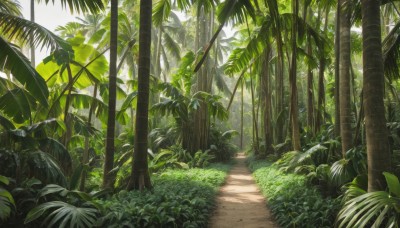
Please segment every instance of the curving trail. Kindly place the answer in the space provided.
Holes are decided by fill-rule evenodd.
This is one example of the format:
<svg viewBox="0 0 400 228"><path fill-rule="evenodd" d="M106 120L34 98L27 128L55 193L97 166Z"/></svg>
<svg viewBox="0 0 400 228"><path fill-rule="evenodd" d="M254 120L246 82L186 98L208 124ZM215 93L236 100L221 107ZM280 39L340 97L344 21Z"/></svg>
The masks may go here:
<svg viewBox="0 0 400 228"><path fill-rule="evenodd" d="M273 228L278 227L274 222L270 212L266 206L265 200L255 183L251 174L245 164L245 157L242 153L236 158L237 162L229 173L226 183L220 190L220 192L217 198L217 208L212 217L210 223L210 228Z"/></svg>

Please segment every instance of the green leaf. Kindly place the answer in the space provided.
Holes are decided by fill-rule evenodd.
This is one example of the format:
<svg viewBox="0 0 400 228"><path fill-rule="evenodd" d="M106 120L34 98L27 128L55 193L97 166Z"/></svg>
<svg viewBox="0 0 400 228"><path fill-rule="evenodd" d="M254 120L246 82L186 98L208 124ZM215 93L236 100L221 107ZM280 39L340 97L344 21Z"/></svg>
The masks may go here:
<svg viewBox="0 0 400 228"><path fill-rule="evenodd" d="M15 203L13 198L11 194L6 190L2 188L0 188L0 220L5 220L10 216L12 208L15 208Z"/></svg>
<svg viewBox="0 0 400 228"><path fill-rule="evenodd" d="M100 11L105 9L105 5L104 5L102 0L60 0L62 6L64 9L68 5L69 8L71 13L75 12L78 13L86 13L88 12L93 13L97 13ZM51 1L54 5L55 0L38 0L38 2L44 2L47 4Z"/></svg>
<svg viewBox="0 0 400 228"><path fill-rule="evenodd" d="M19 89L15 89L7 91L4 95L0 97L0 110L2 110L4 114L5 114L10 117L17 123L22 123L26 121L27 120L31 119L31 104L30 100L34 99L33 98L27 94L25 94L23 90L18 88Z"/></svg>
<svg viewBox="0 0 400 228"><path fill-rule="evenodd" d="M385 177L389 190L390 194L392 194L397 197L400 197L400 183L398 177L392 174L387 172L383 172L383 174Z"/></svg>
<svg viewBox="0 0 400 228"><path fill-rule="evenodd" d="M0 54L0 62L4 69L9 70L12 74L25 88L31 95L43 105L47 107L48 103L47 99L49 95L49 92L46 84L44 80L34 68L30 64L26 57L18 50L14 47L13 47L0 36L0 45L1 49Z"/></svg>
<svg viewBox="0 0 400 228"><path fill-rule="evenodd" d="M0 175L0 182L6 185L10 184L9 183L9 179L7 177Z"/></svg>

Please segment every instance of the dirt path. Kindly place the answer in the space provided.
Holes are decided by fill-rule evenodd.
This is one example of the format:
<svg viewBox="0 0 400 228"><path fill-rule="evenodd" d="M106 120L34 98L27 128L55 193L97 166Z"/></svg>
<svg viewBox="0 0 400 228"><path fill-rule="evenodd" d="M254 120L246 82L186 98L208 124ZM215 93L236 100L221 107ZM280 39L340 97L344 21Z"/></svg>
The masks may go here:
<svg viewBox="0 0 400 228"><path fill-rule="evenodd" d="M273 228L277 227L272 219L271 214L267 208L263 197L255 183L251 174L245 164L245 156L242 154L238 154L240 155L236 158L237 162L230 172L228 176L226 184L221 189L217 199L217 208L210 222L210 227L213 228Z"/></svg>

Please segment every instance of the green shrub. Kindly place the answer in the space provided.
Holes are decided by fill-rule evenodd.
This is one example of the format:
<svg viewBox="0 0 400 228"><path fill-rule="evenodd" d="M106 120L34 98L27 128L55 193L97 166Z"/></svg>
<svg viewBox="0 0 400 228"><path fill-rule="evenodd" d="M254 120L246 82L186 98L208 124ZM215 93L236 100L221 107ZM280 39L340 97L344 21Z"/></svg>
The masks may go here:
<svg viewBox="0 0 400 228"><path fill-rule="evenodd" d="M276 220L281 227L333 227L337 213L340 208L340 200L338 199L323 198L316 188L307 185L306 178L305 176L284 173L269 163L262 161L250 161L249 165L257 182L260 187L262 192L268 198L268 205L272 212Z"/></svg>
<svg viewBox="0 0 400 228"><path fill-rule="evenodd" d="M220 185L224 183L226 173L229 169L229 165L213 165L212 167L205 169L173 170L168 170L158 175L152 177L154 184L154 188L151 192L147 191L142 192L134 191L128 192L124 191L115 195L109 200L100 202L105 208L106 212L106 216L100 220L100 226L105 227L206 227L210 213L213 209L214 205L214 198Z"/></svg>

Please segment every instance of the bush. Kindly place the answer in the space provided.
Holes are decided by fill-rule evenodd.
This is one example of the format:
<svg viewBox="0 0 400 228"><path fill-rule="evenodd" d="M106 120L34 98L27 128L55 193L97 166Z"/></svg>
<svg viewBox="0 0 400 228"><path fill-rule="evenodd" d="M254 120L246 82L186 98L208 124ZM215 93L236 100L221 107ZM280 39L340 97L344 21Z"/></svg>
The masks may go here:
<svg viewBox="0 0 400 228"><path fill-rule="evenodd" d="M281 227L333 227L336 216L340 208L340 199L323 198L316 188L307 185L305 176L284 173L269 163L262 161L258 161L250 160L250 169L254 172L254 176L263 193L268 199L268 205L272 212L276 220Z"/></svg>
<svg viewBox="0 0 400 228"><path fill-rule="evenodd" d="M214 198L218 190L218 187L224 183L226 174L229 169L229 165L214 165L207 169L172 170L168 170L163 173L153 177L154 185L152 192L148 191L140 192L136 191L128 192L124 191L117 194L107 201L100 201L104 206L106 211L106 215L100 222L102 227L206 227L210 214L214 207Z"/></svg>

